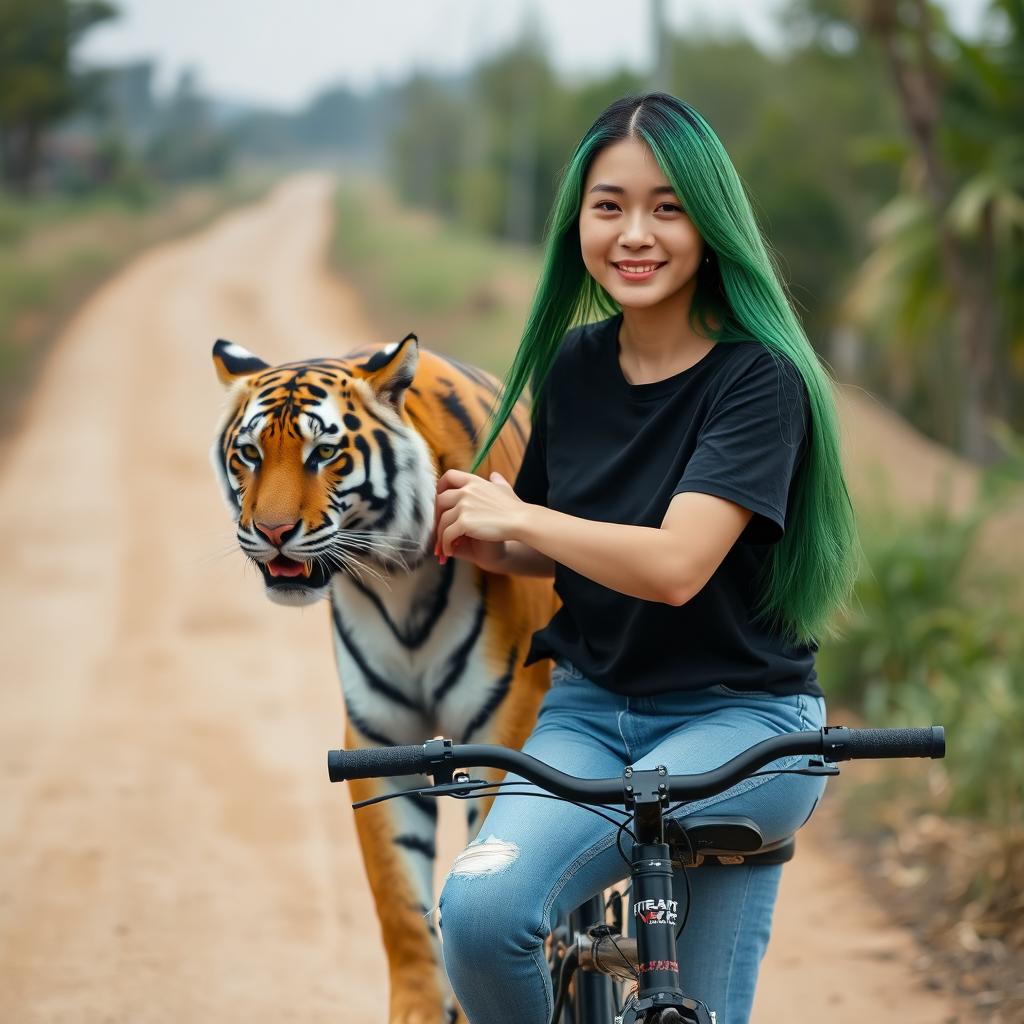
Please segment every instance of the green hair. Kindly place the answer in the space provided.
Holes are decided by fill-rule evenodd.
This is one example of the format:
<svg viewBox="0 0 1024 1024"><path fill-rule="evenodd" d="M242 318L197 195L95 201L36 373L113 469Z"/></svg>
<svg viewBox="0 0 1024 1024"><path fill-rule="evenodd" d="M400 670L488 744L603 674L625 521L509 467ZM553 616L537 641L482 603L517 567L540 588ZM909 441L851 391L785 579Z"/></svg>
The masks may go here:
<svg viewBox="0 0 1024 1024"><path fill-rule="evenodd" d="M606 109L583 137L563 173L547 226L543 267L523 335L473 469L479 466L529 382L534 397L538 395L566 332L575 325L617 314L621 306L587 272L581 254L578 224L584 182L592 161L604 147L627 138L640 139L649 147L703 239L708 262L701 261L689 317L695 329L720 343L757 340L775 356L788 358L803 379L809 398L811 425L809 443L793 486L785 533L766 560L757 615L798 642L813 643L847 601L857 574L858 546L854 514L842 471L838 421L830 374L817 357L782 286L776 264L762 238L745 191L725 148L697 110L667 93L654 93L621 99Z"/></svg>

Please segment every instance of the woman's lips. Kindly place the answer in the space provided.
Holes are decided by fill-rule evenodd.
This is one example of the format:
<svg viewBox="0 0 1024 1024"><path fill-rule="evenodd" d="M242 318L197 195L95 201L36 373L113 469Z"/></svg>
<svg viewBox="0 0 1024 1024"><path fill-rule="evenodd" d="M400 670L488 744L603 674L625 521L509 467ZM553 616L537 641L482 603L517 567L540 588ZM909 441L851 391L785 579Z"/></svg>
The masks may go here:
<svg viewBox="0 0 1024 1024"><path fill-rule="evenodd" d="M622 279L631 282L640 282L650 280L665 263L653 262L650 263L626 265L614 263L612 264ZM634 268L639 267L649 267L653 269L641 271Z"/></svg>

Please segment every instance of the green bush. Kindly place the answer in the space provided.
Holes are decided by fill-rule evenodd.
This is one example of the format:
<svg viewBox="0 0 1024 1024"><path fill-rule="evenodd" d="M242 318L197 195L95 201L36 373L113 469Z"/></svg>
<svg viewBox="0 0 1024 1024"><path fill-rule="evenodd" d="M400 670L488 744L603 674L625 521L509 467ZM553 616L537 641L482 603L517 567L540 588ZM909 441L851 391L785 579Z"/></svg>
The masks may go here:
<svg viewBox="0 0 1024 1024"><path fill-rule="evenodd" d="M940 724L947 728L947 757L936 769L946 775L946 784L935 785L933 774L929 791L915 795L921 807L939 802L950 812L983 819L998 827L1024 822L1024 636L1016 575L985 562L976 552L979 537L1006 490L994 475L969 513L956 517L941 499L923 514L907 514L882 506L860 517L864 559L852 609L843 626L843 637L823 645L818 667L831 695L862 713L869 724L893 726ZM925 772L903 777L925 780Z"/></svg>

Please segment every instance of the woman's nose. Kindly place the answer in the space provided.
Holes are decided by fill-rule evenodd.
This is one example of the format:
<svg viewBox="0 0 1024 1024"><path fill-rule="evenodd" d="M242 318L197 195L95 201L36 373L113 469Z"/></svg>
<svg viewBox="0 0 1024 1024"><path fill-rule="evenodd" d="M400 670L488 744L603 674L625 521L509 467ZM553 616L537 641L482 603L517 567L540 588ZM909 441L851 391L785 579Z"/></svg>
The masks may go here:
<svg viewBox="0 0 1024 1024"><path fill-rule="evenodd" d="M651 246L654 242L654 238L647 220L640 212L627 218L619 237L619 243L626 247Z"/></svg>

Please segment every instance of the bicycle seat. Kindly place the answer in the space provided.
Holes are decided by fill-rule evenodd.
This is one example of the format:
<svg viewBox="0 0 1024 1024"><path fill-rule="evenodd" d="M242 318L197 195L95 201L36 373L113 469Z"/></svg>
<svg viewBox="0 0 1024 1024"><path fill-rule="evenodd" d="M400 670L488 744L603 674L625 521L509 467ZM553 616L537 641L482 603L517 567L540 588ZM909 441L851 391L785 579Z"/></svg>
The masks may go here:
<svg viewBox="0 0 1024 1024"><path fill-rule="evenodd" d="M789 862L795 854L795 836L788 836L774 843L765 844L761 830L753 820L743 816L692 816L667 821L665 827L666 840L672 851L673 860L685 867L699 866L703 864L727 866L753 862L764 865Z"/></svg>

